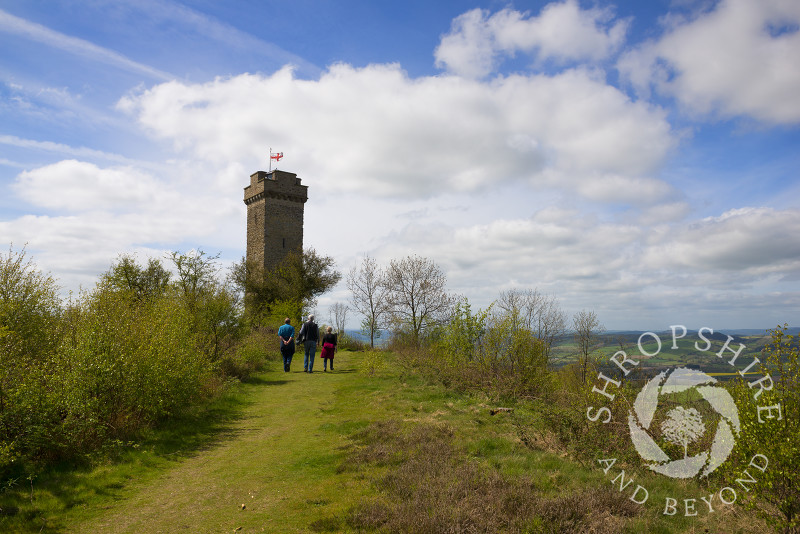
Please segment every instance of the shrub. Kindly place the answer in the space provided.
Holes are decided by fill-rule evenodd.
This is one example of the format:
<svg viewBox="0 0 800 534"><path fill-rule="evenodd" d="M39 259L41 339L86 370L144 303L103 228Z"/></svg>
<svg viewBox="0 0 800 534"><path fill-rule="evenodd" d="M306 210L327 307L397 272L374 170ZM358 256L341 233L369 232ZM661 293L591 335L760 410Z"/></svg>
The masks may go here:
<svg viewBox="0 0 800 534"><path fill-rule="evenodd" d="M363 361L362 362L362 368L367 375L374 376L383 366L383 356L381 352L377 350L372 349L365 352Z"/></svg>
<svg viewBox="0 0 800 534"><path fill-rule="evenodd" d="M58 288L52 277L42 273L29 261L25 261L25 251L15 252L10 246L8 255L0 255L0 455L0 476L13 464L23 457L23 452L39 453L45 445L53 440L52 427L59 418L59 411L53 399L52 389L60 381L55 372L54 350L58 343L60 332L61 303L58 297Z"/></svg>
<svg viewBox="0 0 800 534"><path fill-rule="evenodd" d="M757 489L760 499L754 499L749 502L772 523L786 532L800 532L800 448L797 443L800 432L800 338L786 333L787 325L770 330L771 341L764 349L760 358L758 378L735 381L730 389L738 405L741 424L741 433L731 457L733 461L726 463L728 475L734 480L745 470L756 453L767 457L768 465L764 473L750 466L749 471L759 482ZM751 385L755 380L770 376L769 382L763 383L766 389L754 398L760 387ZM756 406L763 407L760 413ZM771 408L779 405L781 409ZM763 506L764 500L769 506Z"/></svg>
<svg viewBox="0 0 800 534"><path fill-rule="evenodd" d="M278 344L277 333L272 333L266 328L256 328L251 331L238 343L233 351L223 357L219 363L219 368L223 376L236 378L240 380L247 380L252 373L263 368L267 361L277 361L281 360Z"/></svg>
<svg viewBox="0 0 800 534"><path fill-rule="evenodd" d="M337 342L338 342L337 348L340 349L355 351L365 351L368 347L366 343L355 338L349 335L344 332L340 332L338 336Z"/></svg>
<svg viewBox="0 0 800 534"><path fill-rule="evenodd" d="M181 301L169 295L144 301L131 299L129 293L116 291L102 283L93 292L86 294L70 313L70 335L65 337L62 349L63 356L61 372L64 378L60 391L65 405L64 424L67 441L80 448L96 447L110 436L128 435L180 410L200 396L211 369L210 362L195 346L191 315Z"/></svg>

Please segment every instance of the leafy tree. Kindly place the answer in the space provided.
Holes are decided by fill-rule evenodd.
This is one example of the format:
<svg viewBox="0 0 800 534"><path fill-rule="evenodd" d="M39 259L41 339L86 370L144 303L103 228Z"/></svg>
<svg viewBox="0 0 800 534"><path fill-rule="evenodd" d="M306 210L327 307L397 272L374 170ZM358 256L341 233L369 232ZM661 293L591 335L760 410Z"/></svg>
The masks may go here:
<svg viewBox="0 0 800 534"><path fill-rule="evenodd" d="M446 291L446 275L432 260L414 255L400 260L392 260L385 274L384 283L388 293L388 300L393 321L399 330L407 329L414 344L418 346L422 333L427 329L444 321L452 307L453 299Z"/></svg>
<svg viewBox="0 0 800 534"><path fill-rule="evenodd" d="M285 300L297 300L305 303L306 307L313 308L316 304L317 297L329 290L338 283L342 274L334 269L335 262L332 257L318 255L314 248L308 248L302 253L290 252L282 262L278 265L274 274L279 280L279 285L285 293Z"/></svg>
<svg viewBox="0 0 800 534"><path fill-rule="evenodd" d="M112 266L101 278L107 281L110 287L122 291L129 291L139 300L161 296L167 289L172 274L164 268L160 260L149 258L146 268L139 266L134 256L125 254L120 256L118 262Z"/></svg>
<svg viewBox="0 0 800 534"><path fill-rule="evenodd" d="M490 317L480 346L481 350L479 360L484 378L488 383L488 388L505 396L514 398L525 397L540 397L549 391L547 361L543 343L534 337L531 331L521 325L513 315L496 310Z"/></svg>
<svg viewBox="0 0 800 534"><path fill-rule="evenodd" d="M380 330L384 325L384 321L389 309L389 292L384 280L385 276L384 272L373 258L366 256L360 266L355 266L349 271L346 282L351 293L352 302L355 309L363 315L362 330L370 339L370 345L373 349L375 338L380 336Z"/></svg>
<svg viewBox="0 0 800 534"><path fill-rule="evenodd" d="M479 310L473 313L470 303L465 296L457 300L449 316L449 320L441 330L438 341L442 351L457 365L473 361L480 352L484 341L491 310L491 306L485 310Z"/></svg>
<svg viewBox="0 0 800 534"><path fill-rule="evenodd" d="M335 270L333 258L319 255L313 248L308 248L303 253L291 252L273 269L265 271L263 267L256 262L248 261L244 258L232 267L231 278L236 288L244 295L245 309L250 320L257 323L272 315L276 303L294 303L295 312L289 317L298 320L311 308L316 304L317 297L332 288L341 279L341 274Z"/></svg>
<svg viewBox="0 0 800 534"><path fill-rule="evenodd" d="M220 255L209 256L203 251L199 250L183 253L174 250L171 254L171 258L178 272L178 276L175 284L182 294L190 310L194 311L202 295L217 284L216 275L219 269L216 262Z"/></svg>
<svg viewBox="0 0 800 534"><path fill-rule="evenodd" d="M3 332L3 356L0 360L8 364L13 355L27 359L40 359L45 357L54 345L54 338L58 329L58 320L61 314L61 303L58 296L59 288L52 277L39 271L31 261L25 259L25 249L17 253L10 246L8 255L0 255L0 332Z"/></svg>
<svg viewBox="0 0 800 534"><path fill-rule="evenodd" d="M218 278L219 268L216 262L220 255L209 256L200 249L188 253L172 252L171 257L178 274L174 286L190 314L199 346L215 361L219 359L221 353L236 338L240 324L239 301L237 293Z"/></svg>

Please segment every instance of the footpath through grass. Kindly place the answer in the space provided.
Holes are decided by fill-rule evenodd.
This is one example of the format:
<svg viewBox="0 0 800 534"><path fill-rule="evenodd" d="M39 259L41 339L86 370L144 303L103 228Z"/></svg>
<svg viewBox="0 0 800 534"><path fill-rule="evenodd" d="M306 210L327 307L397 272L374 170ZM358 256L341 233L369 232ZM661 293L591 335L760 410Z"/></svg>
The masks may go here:
<svg viewBox="0 0 800 534"><path fill-rule="evenodd" d="M659 510L631 505L627 492L618 492L598 467L569 460L564 452L526 447L516 417L536 417L522 408L492 415L487 399L455 393L403 372L389 354L373 375L362 366L364 354L343 352L336 356L336 372L323 373L320 359L313 375L305 374L297 357L289 374L276 367L243 384L209 417L195 421L196 428L177 427L125 455L123 461L81 473L67 472L32 480L31 491L17 487L18 514L0 516L0 531L106 533L340 532L345 531L442 532L446 522L452 532L470 531L487 514L527 515L534 518L515 524L498 518L499 532L764 532L763 528L735 506L693 518L662 517ZM679 490L679 485L647 479L654 501Z"/></svg>

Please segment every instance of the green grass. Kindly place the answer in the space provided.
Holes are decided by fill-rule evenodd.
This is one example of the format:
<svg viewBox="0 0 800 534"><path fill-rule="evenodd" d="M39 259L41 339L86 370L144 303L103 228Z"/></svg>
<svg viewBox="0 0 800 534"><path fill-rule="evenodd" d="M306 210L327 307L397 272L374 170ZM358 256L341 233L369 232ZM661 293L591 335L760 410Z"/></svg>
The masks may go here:
<svg viewBox="0 0 800 534"><path fill-rule="evenodd" d="M390 354L372 375L363 364L363 353L340 352L335 373L302 374L297 358L289 375L276 368L257 375L202 412L180 420L152 434L137 447L123 447L114 461L83 469L65 467L42 474L30 481L22 479L15 488L0 495L0 507L14 512L0 515L0 532L90 532L113 533L330 532L349 531L392 518L403 526L423 515L433 522L442 511L431 509L441 493L472 485L488 499L449 497L456 518L468 517L482 506L504 507L507 502L519 502L519 511L530 510L534 517L525 523L530 532L547 532L556 524L564 531L575 521L595 521L609 532L689 532L718 531L723 524L726 532L764 532L763 526L735 508L696 518L664 518L658 505L634 508L610 485L619 465L606 475L591 461L578 462L556 448L525 446L520 438L519 425L536 425L536 412L520 404L513 413L489 414L494 404L481 395L463 395L432 384L398 366ZM626 471L650 491L653 504L671 495L703 493L699 486L669 480L626 465ZM415 487L431 493L428 511L400 503L398 495ZM451 462L427 464L432 451L447 450ZM587 517L573 519L576 508ZM577 532L588 524L578 522ZM609 514L612 507L623 515Z"/></svg>

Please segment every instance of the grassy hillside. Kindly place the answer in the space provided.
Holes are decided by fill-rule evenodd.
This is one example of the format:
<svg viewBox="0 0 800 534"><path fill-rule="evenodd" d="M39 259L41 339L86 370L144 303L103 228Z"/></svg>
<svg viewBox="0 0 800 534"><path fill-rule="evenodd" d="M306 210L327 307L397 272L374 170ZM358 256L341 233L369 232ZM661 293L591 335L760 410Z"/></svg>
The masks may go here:
<svg viewBox="0 0 800 534"><path fill-rule="evenodd" d="M400 365L390 353L341 353L336 357L336 372L305 374L296 358L290 374L277 366L232 389L230 394L207 410L153 433L143 444L134 447L121 444L117 460L82 471L68 470L45 472L0 492L0 532L149 533L308 532L766 532L764 525L738 506L718 506L712 514L698 507L698 517L665 516L662 511L666 496L704 493L706 489L624 466L636 482L622 492L612 480L619 472L619 464L606 474L596 463L575 459L550 438L535 409L522 403L497 405L485 397L461 394L428 382ZM643 506L628 499L637 483L649 489L650 498Z"/></svg>

